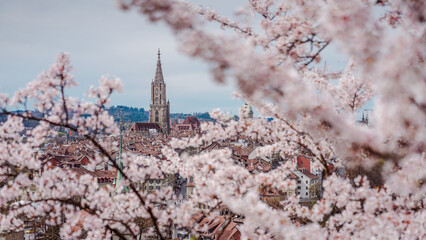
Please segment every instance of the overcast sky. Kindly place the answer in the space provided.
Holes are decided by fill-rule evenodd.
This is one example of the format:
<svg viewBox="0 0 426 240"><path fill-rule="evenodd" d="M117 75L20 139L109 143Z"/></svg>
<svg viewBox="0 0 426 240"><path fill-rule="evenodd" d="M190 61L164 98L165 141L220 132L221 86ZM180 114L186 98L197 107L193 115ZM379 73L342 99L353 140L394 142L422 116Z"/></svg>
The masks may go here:
<svg viewBox="0 0 426 240"><path fill-rule="evenodd" d="M64 51L70 52L72 63L76 69L74 73L79 86L67 92L71 96L83 97L90 85L97 85L99 77L103 75L117 76L123 81L125 92L113 94L111 105L124 105L149 109L150 99L150 83L155 73L157 49L161 49L162 66L167 88L167 94L171 104L171 112L204 112L217 108L237 114L242 102L233 100L231 95L235 88L214 83L205 64L191 59L178 51L178 45L170 30L164 24L152 24L143 16L133 11L124 12L118 9L113 0L77 0L69 1L47 0L0 0L0 92L5 92L10 95L30 81L35 79L42 70L46 70L54 61L57 54ZM236 1L218 0L194 0L194 2L209 6L230 17L236 7L241 5L241 0ZM330 65L337 70L343 66L346 60L336 54L333 50L329 50Z"/></svg>

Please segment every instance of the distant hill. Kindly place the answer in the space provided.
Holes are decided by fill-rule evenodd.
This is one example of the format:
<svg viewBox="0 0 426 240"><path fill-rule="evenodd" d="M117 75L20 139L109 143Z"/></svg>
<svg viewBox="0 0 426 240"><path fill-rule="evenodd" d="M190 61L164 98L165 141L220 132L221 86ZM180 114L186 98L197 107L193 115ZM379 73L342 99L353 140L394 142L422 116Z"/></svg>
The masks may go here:
<svg viewBox="0 0 426 240"><path fill-rule="evenodd" d="M113 116L116 122L118 122L121 120L124 122L145 122L149 120L149 112L144 110L144 108L138 108L123 106L113 106L107 109L107 110L111 116Z"/></svg>
<svg viewBox="0 0 426 240"><path fill-rule="evenodd" d="M38 126L38 121L32 120L24 120L23 123L25 127L30 127L32 128ZM8 117L8 116L2 113L0 113L0 123L2 123L6 121ZM42 117L42 114L40 112L36 111L32 111L32 114L37 117ZM18 110L16 111L12 111L12 113L20 114L24 112L25 111Z"/></svg>
<svg viewBox="0 0 426 240"><path fill-rule="evenodd" d="M191 116L196 117L201 121L213 121L215 120L211 118L208 112L203 112L205 113L194 113L190 114L182 113L174 113L170 114L171 123L174 119L185 119L187 117Z"/></svg>
<svg viewBox="0 0 426 240"><path fill-rule="evenodd" d="M117 122L121 120L128 123L137 122L145 122L149 121L149 111L145 111L144 108L137 108L118 105L119 106L113 106L108 109L109 114L112 115ZM186 113L171 113L170 115L171 123L175 119L184 119L189 116L197 117L201 121L214 121L210 116L208 112L202 113L194 113L190 114Z"/></svg>
<svg viewBox="0 0 426 240"><path fill-rule="evenodd" d="M139 108L124 106L118 106L113 106L107 109L108 113L113 116L115 121L118 122L121 120L125 123L142 122L149 122L149 111L145 111L144 108ZM176 119L184 119L189 116L197 117L201 121L215 121L210 116L208 112L202 113L194 113L190 114L184 113L174 113L170 114L171 123ZM34 127L38 125L38 122L33 120L25 120L23 124L27 127ZM7 121L7 116L0 113L0 123ZM36 111L32 111L33 114L38 117L42 117L41 113ZM12 112L19 113L23 111L14 111Z"/></svg>

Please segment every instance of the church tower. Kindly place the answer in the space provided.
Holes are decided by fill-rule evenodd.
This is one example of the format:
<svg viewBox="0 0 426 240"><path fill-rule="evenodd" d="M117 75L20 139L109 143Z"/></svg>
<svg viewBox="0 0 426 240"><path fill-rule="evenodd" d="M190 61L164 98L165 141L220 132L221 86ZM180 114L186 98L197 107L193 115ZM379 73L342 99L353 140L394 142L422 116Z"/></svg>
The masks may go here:
<svg viewBox="0 0 426 240"><path fill-rule="evenodd" d="M158 50L158 55L157 66L156 70L155 77L151 84L151 100L149 118L149 123L157 123L160 127L163 134L170 134L170 102L167 100L166 102L166 85L164 81L163 76L160 57L160 50Z"/></svg>

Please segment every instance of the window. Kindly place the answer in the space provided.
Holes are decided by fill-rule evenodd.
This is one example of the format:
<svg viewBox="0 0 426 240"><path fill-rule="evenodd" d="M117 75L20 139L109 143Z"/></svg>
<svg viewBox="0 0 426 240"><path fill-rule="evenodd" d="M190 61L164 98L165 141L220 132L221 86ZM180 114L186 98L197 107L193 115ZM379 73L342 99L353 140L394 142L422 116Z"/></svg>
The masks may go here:
<svg viewBox="0 0 426 240"><path fill-rule="evenodd" d="M308 187L306 185L306 190L308 190Z"/></svg>
<svg viewBox="0 0 426 240"><path fill-rule="evenodd" d="M152 185L153 181L154 180L149 180L149 184L150 182Z"/></svg>
<svg viewBox="0 0 426 240"><path fill-rule="evenodd" d="M301 188L301 186L298 186L299 191Z"/></svg>
<svg viewBox="0 0 426 240"><path fill-rule="evenodd" d="M153 190L154 189L153 186L149 186L149 190Z"/></svg>
<svg viewBox="0 0 426 240"><path fill-rule="evenodd" d="M156 183L159 184L161 183L161 180L156 180Z"/></svg>
<svg viewBox="0 0 426 240"><path fill-rule="evenodd" d="M308 184L308 181L306 179L306 184Z"/></svg>
<svg viewBox="0 0 426 240"><path fill-rule="evenodd" d="M301 182L301 180L299 180L296 182L300 184Z"/></svg>
<svg viewBox="0 0 426 240"><path fill-rule="evenodd" d="M157 186L156 189L159 190L160 190L160 186Z"/></svg>

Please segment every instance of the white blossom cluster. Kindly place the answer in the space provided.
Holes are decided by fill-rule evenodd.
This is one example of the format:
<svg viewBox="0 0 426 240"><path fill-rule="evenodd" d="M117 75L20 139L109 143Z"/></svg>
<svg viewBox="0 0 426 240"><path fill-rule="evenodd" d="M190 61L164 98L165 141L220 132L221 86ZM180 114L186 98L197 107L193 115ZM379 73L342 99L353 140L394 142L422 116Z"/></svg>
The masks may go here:
<svg viewBox="0 0 426 240"><path fill-rule="evenodd" d="M86 102L66 96L66 89L75 85L68 53L60 54L52 67L11 97L0 95L0 112L8 117L0 128L0 231L23 229L24 219L43 218L48 225L60 225L61 239L102 239L129 234L133 237L152 234L163 240L172 227L185 227L194 234L207 229L194 223L192 218L198 211L196 205L202 203L210 206L210 215L215 217L217 207L224 206L245 220L239 229L243 239L424 239L426 235L425 187L426 107L426 4L422 1L297 0L293 1L251 0L238 13L251 21L231 20L214 11L176 0L133 0L118 2L122 9L136 9L153 21L163 21L174 31L183 52L210 65L213 77L217 82L235 81L239 89L237 96L253 106L263 115L271 116L274 120L242 118L237 122L218 110L210 112L217 122L201 124L201 133L191 138L172 139L162 150L162 159L122 154L124 168L120 169L110 152L119 146L112 138L98 139L100 135L118 135L119 129L104 108L113 92L123 90L120 80L102 76L99 87L90 88L87 95L92 102ZM102 162L110 163L123 177L116 190L110 186L102 187L89 175L79 176L65 169L48 167L39 157L39 147L53 134L52 127L63 127L84 137L97 152L92 167ZM325 178L322 185L322 198L311 207L301 206L296 195L281 202L279 208L273 207L261 200L259 188L269 185L283 192L295 190L297 184L289 177L296 166L291 159L303 152L313 157L315 167L323 169ZM241 137L262 143L254 150L257 157L276 154L288 160L269 172L253 174L233 160L230 148L215 149L192 155L180 152L189 148L201 148L215 142L228 142ZM167 188L149 194L136 188L135 184L150 178L161 178L176 173L195 182L192 197L184 201ZM345 70L337 73L320 67L323 50L331 43L351 58ZM376 188L371 187L370 180L365 175L350 179L331 170L331 166L348 170L354 168L381 169L375 173L383 179L383 185ZM373 97L376 103L368 125L356 123L357 111ZM206 20L217 23L224 33L212 32L203 27ZM23 119L39 121L39 126L27 131L23 125ZM139 219L150 219L153 228L145 232L139 223ZM9 111L13 107L25 108L22 112ZM126 186L130 191L121 193Z"/></svg>

